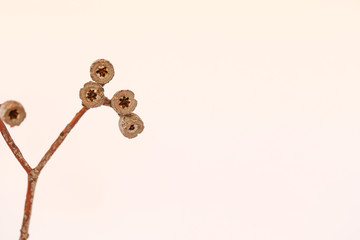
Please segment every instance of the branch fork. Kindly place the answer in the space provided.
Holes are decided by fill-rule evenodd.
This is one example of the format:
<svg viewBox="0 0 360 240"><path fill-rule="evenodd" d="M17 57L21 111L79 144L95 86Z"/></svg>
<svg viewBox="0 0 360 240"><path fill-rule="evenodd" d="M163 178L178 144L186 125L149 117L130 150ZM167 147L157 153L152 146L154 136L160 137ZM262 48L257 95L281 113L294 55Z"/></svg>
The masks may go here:
<svg viewBox="0 0 360 240"><path fill-rule="evenodd" d="M114 70L112 64L108 61L103 59L99 59L92 64L90 68L90 76L94 82L87 82L80 91L80 96L83 106L81 109L59 135L42 158L36 167L32 168L25 159L12 138L5 124L6 123L12 127L20 124L26 116L25 110L21 104L15 101L8 101L0 105L0 131L5 141L17 160L26 172L28 176L28 180L23 219L19 240L27 240L29 237L29 228L35 191L39 175L54 153L62 143L70 132L87 110L104 105L113 108L119 116L119 127L122 134L128 138L134 138L143 131L144 125L140 117L133 112L138 102L134 98L134 93L129 90L122 90L117 92L112 99L108 99L104 94L103 86L113 78L114 74ZM126 104L123 103L125 98Z"/></svg>

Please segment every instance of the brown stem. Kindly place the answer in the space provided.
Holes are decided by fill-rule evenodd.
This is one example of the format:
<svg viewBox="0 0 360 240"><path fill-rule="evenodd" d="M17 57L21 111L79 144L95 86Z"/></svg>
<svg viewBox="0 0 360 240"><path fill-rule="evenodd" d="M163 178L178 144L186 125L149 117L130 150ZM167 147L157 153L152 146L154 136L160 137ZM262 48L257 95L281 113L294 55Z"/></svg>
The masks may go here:
<svg viewBox="0 0 360 240"><path fill-rule="evenodd" d="M29 236L29 227L32 209L33 200L35 192L35 189L39 173L34 169L28 176L28 182L26 198L25 203L23 221L22 226L20 232L21 232L19 240L27 240Z"/></svg>
<svg viewBox="0 0 360 240"><path fill-rule="evenodd" d="M19 162L28 174L33 170L24 158L20 150L15 143L5 125L3 121L0 118L0 129L1 133L7 144Z"/></svg>
<svg viewBox="0 0 360 240"><path fill-rule="evenodd" d="M20 232L21 232L19 240L27 240L29 236L29 227L31 215L33 201L34 197L35 189L38 177L41 171L50 158L61 144L72 129L83 115L89 108L83 107L75 116L69 124L65 128L54 142L36 167L32 169L24 158L18 147L17 147L15 143L2 120L0 118L0 131L6 142L9 147L22 166L28 174L28 184L25 203L23 221L22 226Z"/></svg>
<svg viewBox="0 0 360 240"><path fill-rule="evenodd" d="M87 110L89 109L85 107L83 107L76 115L72 120L65 128L51 146L39 163L35 168L39 173L40 173L43 168L49 160L50 158L61 144L64 140L68 134Z"/></svg>
<svg viewBox="0 0 360 240"><path fill-rule="evenodd" d="M106 106L111 107L111 100L106 97L105 98L103 105Z"/></svg>
<svg viewBox="0 0 360 240"><path fill-rule="evenodd" d="M83 107L75 116L69 124L65 128L60 134L59 136L51 146L39 163L36 168L32 169L26 162L22 156L19 150L14 143L6 129L2 125L4 126L0 118L0 126L1 132L9 146L13 151L15 155L28 173L28 184L25 203L23 221L22 226L20 232L21 232L19 240L27 240L29 236L29 227L34 196L37 180L40 173L43 168L53 154L61 144L72 129L83 115L89 108ZM24 167L23 163L26 163L28 167ZM16 148L17 152L14 151L13 148Z"/></svg>

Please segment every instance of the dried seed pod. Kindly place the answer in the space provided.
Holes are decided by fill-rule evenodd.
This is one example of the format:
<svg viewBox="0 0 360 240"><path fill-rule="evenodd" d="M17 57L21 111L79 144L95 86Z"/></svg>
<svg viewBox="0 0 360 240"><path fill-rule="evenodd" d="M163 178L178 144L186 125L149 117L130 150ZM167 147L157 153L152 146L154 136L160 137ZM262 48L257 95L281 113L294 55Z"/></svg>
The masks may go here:
<svg viewBox="0 0 360 240"><path fill-rule="evenodd" d="M84 85L84 87L80 89L80 98L82 101L82 103L85 107L90 108L98 107L102 105L105 99L104 94L104 90L102 86L100 84L92 82L89 82Z"/></svg>
<svg viewBox="0 0 360 240"><path fill-rule="evenodd" d="M99 59L92 63L92 64L90 68L90 75L93 81L94 81L100 84L105 84L107 83L113 78L114 74L114 70L113 65L107 60L103 59Z"/></svg>
<svg viewBox="0 0 360 240"><path fill-rule="evenodd" d="M134 98L134 94L132 91L128 90L122 90L117 92L116 92L111 100L111 105L114 110L119 114L122 115L126 115L131 113L132 112L133 112L137 105L137 101Z"/></svg>
<svg viewBox="0 0 360 240"><path fill-rule="evenodd" d="M5 103L1 104L0 111L0 117L3 121L11 126L11 127L20 125L23 120L25 119L26 115L23 105L16 101L6 101Z"/></svg>
<svg viewBox="0 0 360 240"><path fill-rule="evenodd" d="M119 126L120 130L125 137L129 138L133 138L135 137L142 132L144 128L144 124L140 117L136 114L134 113L132 113L128 115L120 115Z"/></svg>

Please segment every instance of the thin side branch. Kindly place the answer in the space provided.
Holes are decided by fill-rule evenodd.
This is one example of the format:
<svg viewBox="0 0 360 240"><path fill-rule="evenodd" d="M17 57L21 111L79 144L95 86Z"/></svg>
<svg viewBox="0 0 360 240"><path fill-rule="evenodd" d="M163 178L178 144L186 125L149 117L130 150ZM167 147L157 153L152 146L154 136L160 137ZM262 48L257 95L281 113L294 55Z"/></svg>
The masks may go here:
<svg viewBox="0 0 360 240"><path fill-rule="evenodd" d="M57 149L61 144L72 129L83 115L88 109L89 108L83 107L76 115L72 120L65 128L51 146L39 163L34 169L35 170L40 173L43 168Z"/></svg>
<svg viewBox="0 0 360 240"><path fill-rule="evenodd" d="M1 133L7 144L15 156L24 169L28 174L33 170L24 158L20 150L15 143L5 125L3 121L0 118L0 129Z"/></svg>
<svg viewBox="0 0 360 240"><path fill-rule="evenodd" d="M103 105L106 106L111 107L111 100L106 97L105 98Z"/></svg>

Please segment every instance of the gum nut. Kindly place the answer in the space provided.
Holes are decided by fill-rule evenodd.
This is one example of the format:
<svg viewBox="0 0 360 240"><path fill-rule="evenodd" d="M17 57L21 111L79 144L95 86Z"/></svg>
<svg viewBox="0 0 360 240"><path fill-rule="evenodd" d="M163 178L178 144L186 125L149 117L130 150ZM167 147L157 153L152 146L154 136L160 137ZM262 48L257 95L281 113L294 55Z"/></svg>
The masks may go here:
<svg viewBox="0 0 360 240"><path fill-rule="evenodd" d="M103 59L99 59L92 63L92 64L90 68L90 75L93 81L94 81L100 84L105 84L107 83L113 78L114 74L114 70L113 65L107 60Z"/></svg>
<svg viewBox="0 0 360 240"><path fill-rule="evenodd" d="M102 86L100 84L92 82L89 82L84 85L84 87L80 89L80 98L82 101L83 106L87 107L88 108L92 108L101 106L104 102L105 99L104 94L104 90Z"/></svg>
<svg viewBox="0 0 360 240"><path fill-rule="evenodd" d="M117 92L116 92L111 100L111 105L112 107L118 114L123 115L127 115L133 112L137 105L137 101L134 98L134 94L132 91L128 90L122 90Z"/></svg>
<svg viewBox="0 0 360 240"><path fill-rule="evenodd" d="M120 116L119 125L120 130L123 135L128 138L130 138L130 139L135 137L142 132L144 128L144 124L140 117L134 113L130 113L132 114Z"/></svg>
<svg viewBox="0 0 360 240"><path fill-rule="evenodd" d="M0 117L3 121L11 126L11 127L20 125L25 118L26 117L26 113L23 106L19 102L15 101L8 101L4 103L3 103L0 108Z"/></svg>

